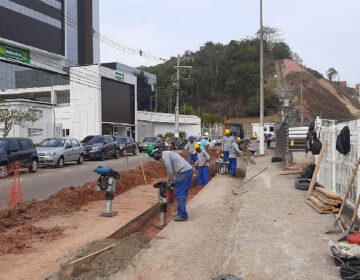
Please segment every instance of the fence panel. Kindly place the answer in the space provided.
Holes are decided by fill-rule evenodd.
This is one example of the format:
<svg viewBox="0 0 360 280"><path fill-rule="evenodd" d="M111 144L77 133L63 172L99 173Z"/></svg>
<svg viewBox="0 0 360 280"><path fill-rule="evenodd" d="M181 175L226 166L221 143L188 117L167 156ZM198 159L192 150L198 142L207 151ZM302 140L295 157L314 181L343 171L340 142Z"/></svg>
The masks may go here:
<svg viewBox="0 0 360 280"><path fill-rule="evenodd" d="M359 157L360 137L359 138L360 124L359 120L356 120L335 124L336 121L322 120L320 121L321 131L320 136L322 141L327 140L328 142L328 146L323 159L319 172L317 181L322 185L330 189L343 197L344 196L350 180L352 176L355 165ZM346 155L339 153L336 149L336 142L337 136L343 128L345 126L349 126L350 132L350 141L351 147L350 152ZM355 181L349 196L348 201L351 206L355 206L356 200L360 190L359 184L360 182L356 176ZM316 158L317 161L318 156Z"/></svg>

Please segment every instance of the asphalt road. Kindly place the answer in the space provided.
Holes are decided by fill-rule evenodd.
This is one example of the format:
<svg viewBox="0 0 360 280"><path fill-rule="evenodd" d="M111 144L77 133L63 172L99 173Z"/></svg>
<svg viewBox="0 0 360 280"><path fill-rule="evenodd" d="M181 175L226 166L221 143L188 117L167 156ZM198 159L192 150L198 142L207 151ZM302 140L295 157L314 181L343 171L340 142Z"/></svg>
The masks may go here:
<svg viewBox="0 0 360 280"><path fill-rule="evenodd" d="M40 167L36 173L30 173L27 171L21 174L21 183L23 198L23 200L40 199L44 199L55 193L62 188L69 186L81 186L87 182L96 180L100 176L93 172L96 167L100 166L112 168L117 171L121 171L135 168L140 165L138 156L129 156L125 157L121 157L118 159L108 159L105 161L85 161L81 166L75 163L71 164L66 164L63 168L55 167ZM10 192L12 181L12 179L0 179L0 207L5 205L6 197L10 197ZM141 153L141 157L144 163L150 158L145 153Z"/></svg>

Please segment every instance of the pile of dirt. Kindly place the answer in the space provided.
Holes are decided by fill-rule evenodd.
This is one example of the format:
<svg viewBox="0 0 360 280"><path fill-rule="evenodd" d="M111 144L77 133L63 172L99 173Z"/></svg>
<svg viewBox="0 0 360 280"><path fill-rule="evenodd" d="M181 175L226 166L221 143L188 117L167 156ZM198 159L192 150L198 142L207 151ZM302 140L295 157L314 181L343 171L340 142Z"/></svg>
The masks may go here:
<svg viewBox="0 0 360 280"><path fill-rule="evenodd" d="M79 280L98 279L106 279L117 272L123 269L130 264L132 259L139 251L150 247L151 238L142 233L138 232L128 236L120 240L111 239L107 239L99 241L95 241L90 243L85 247L70 256L67 257L68 261L80 258L111 245L116 244L111 250L102 253L96 256L86 260L76 265L72 275L72 277L65 277L61 276L61 269L53 275L48 277L47 280L67 280L75 278Z"/></svg>
<svg viewBox="0 0 360 280"><path fill-rule="evenodd" d="M22 239L21 235L13 235L13 231L25 232L30 236L36 236L35 231L29 231L28 226L38 221L49 217L53 215L62 215L71 213L77 211L83 206L93 201L103 200L104 193L96 191L96 181L87 183L80 187L73 186L64 188L48 198L40 201L36 200L26 201L16 204L0 212L0 232L1 236L11 235L14 243L20 242L24 241L24 245L22 249L31 247L31 238ZM144 184L142 169L138 168L133 170L125 171L120 171L120 180L117 181L116 190L116 195L122 194L128 190L139 185ZM154 179L162 178L166 177L166 170L162 162L151 161L144 164L145 172L148 182ZM0 254L9 252L7 243L0 242ZM47 233L51 236L51 231L43 233L46 235ZM13 250L13 253L23 252L21 251Z"/></svg>
<svg viewBox="0 0 360 280"><path fill-rule="evenodd" d="M54 240L63 234L64 228L57 226L50 229L45 229L40 227L36 227L31 225L24 225L26 226L19 227L0 235L0 255L13 254L20 254L27 250L27 249L31 248L31 243L38 241L50 241Z"/></svg>

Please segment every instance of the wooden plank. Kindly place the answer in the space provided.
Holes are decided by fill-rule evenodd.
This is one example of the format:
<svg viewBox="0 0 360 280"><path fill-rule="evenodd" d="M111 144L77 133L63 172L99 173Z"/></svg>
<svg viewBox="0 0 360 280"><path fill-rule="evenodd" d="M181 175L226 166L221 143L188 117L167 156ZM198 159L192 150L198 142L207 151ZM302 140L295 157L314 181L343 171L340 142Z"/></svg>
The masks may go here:
<svg viewBox="0 0 360 280"><path fill-rule="evenodd" d="M306 203L313 208L318 212L322 214L328 214L333 213L333 210L323 210L319 209L316 205L311 202L313 201L307 200L306 199Z"/></svg>
<svg viewBox="0 0 360 280"><path fill-rule="evenodd" d="M312 195L314 196L323 203L325 204L337 206L342 203L340 200L335 200L329 199L324 195L323 194L316 191L316 188Z"/></svg>
<svg viewBox="0 0 360 280"><path fill-rule="evenodd" d="M329 141L325 140L322 146L322 148L320 154L319 159L316 165L315 171L314 171L310 185L308 191L307 196L307 198L308 200L313 191L316 181L317 177L321 164L324 154L325 153L328 142Z"/></svg>
<svg viewBox="0 0 360 280"><path fill-rule="evenodd" d="M315 197L314 196L310 196L309 199L312 203L316 205L319 209L324 210L330 210L332 211L334 207L335 206L327 205L323 203Z"/></svg>
<svg viewBox="0 0 360 280"><path fill-rule="evenodd" d="M326 188L320 187L316 187L316 191L323 194L324 195L329 198L334 200L338 200L342 201L342 200L341 196L338 195L334 193L330 190Z"/></svg>

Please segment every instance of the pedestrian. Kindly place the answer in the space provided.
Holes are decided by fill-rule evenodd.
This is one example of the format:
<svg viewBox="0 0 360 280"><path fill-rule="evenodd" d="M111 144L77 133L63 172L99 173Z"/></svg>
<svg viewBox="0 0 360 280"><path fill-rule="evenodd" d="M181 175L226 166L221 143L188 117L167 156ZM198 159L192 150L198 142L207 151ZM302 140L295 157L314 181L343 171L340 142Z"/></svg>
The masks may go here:
<svg viewBox="0 0 360 280"><path fill-rule="evenodd" d="M202 150L199 144L196 144L194 148L196 149L198 159L195 164L197 166L198 170L198 185L201 186L204 184L205 185L207 185L209 181L209 169L208 165L210 160L210 156L209 155L204 148L203 150Z"/></svg>
<svg viewBox="0 0 360 280"><path fill-rule="evenodd" d="M186 210L186 204L188 192L192 181L194 171L191 165L182 157L177 153L172 151L160 151L158 148L157 150L153 144L147 148L147 154L151 157L158 161L161 159L164 163L166 168L169 179L168 184L169 188L175 181L175 196L177 200L178 205L177 210L177 215L173 217L173 221L186 221L188 218L188 214ZM174 178L174 174L177 174L176 181Z"/></svg>
<svg viewBox="0 0 360 280"><path fill-rule="evenodd" d="M234 139L230 134L230 130L228 129L225 130L225 135L222 140L222 147L224 156L224 160L225 162L229 161L229 152L231 148L232 143L236 142L235 141Z"/></svg>
<svg viewBox="0 0 360 280"><path fill-rule="evenodd" d="M244 154L239 150L238 145L239 143L240 145L239 139L238 141L239 137L236 141L236 143L232 143L231 146L229 154L229 159L230 161L229 166L230 174L232 177L236 177L236 176L237 156L241 156Z"/></svg>

